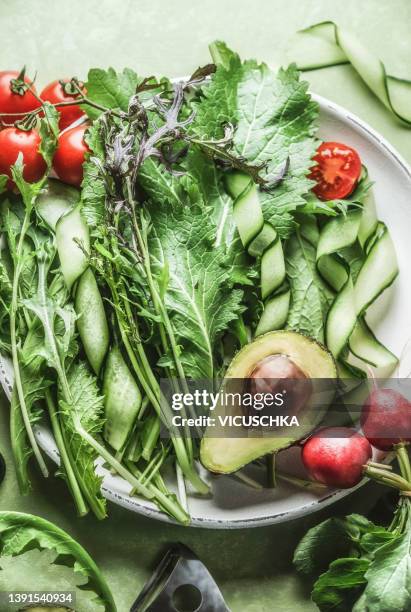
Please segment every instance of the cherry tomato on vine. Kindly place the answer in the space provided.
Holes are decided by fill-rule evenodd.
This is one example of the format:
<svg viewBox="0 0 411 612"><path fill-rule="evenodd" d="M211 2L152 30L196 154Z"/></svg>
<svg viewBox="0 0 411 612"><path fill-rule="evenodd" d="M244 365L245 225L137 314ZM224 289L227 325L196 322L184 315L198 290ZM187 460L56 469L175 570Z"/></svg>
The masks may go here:
<svg viewBox="0 0 411 612"><path fill-rule="evenodd" d="M21 119L23 115L33 111L41 105L39 101L28 87L31 82L30 78L25 75L24 70L19 73L18 71L0 71L0 120L8 124L13 124L16 120ZM1 113L17 113L21 115L12 117L3 115ZM30 88L35 92L34 84Z"/></svg>
<svg viewBox="0 0 411 612"><path fill-rule="evenodd" d="M324 200L342 199L350 195L356 186L361 173L361 160L357 152L352 148L344 144L336 142L323 142L319 147L313 159L318 163L311 170L309 177L318 183L312 189L319 199Z"/></svg>
<svg viewBox="0 0 411 612"><path fill-rule="evenodd" d="M9 127L0 131L0 174L5 174L12 178L11 166L15 164L19 154L22 153L24 166L23 175L24 179L28 182L35 182L41 179L45 173L47 168L45 161L39 151L39 147L41 139L38 133L34 130L25 131L14 127ZM8 181L8 188L13 188L13 181Z"/></svg>
<svg viewBox="0 0 411 612"><path fill-rule="evenodd" d="M53 167L58 177L64 182L79 187L83 178L83 164L85 160L85 155L89 150L84 138L84 134L87 128L87 125L81 125L68 130L60 135L57 148L53 161Z"/></svg>
<svg viewBox="0 0 411 612"><path fill-rule="evenodd" d="M40 96L43 101L47 101L53 104L65 103L66 102L76 101L77 96L66 93L65 88L70 81L66 79L54 81L45 87L41 93ZM58 109L60 116L59 124L60 130L63 130L71 125L75 121L84 115L84 113L78 104L75 104L67 106L60 106Z"/></svg>

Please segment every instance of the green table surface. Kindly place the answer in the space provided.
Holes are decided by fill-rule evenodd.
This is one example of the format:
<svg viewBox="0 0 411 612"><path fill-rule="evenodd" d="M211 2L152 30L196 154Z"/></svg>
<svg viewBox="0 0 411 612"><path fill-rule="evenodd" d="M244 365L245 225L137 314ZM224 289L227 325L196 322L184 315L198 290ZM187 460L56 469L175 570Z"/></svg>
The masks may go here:
<svg viewBox="0 0 411 612"><path fill-rule="evenodd" d="M184 75L208 61L207 44L215 38L224 39L245 57L256 57L276 66L282 63L288 39L297 29L331 18L342 26L349 27L385 62L388 72L400 77L411 78L411 40L409 33L411 22L411 3L407 0L257 0L253 2L243 0L72 0L4 0L0 2L1 44L1 69L19 68L26 63L31 74L37 69L37 81L40 86L52 79L73 75L85 77L90 66L132 67L142 74ZM0 509L26 511L46 517L68 531L86 547L102 568L113 590L120 612L126 612L168 544L179 540L192 547L208 566L218 581L229 606L235 612L297 612L317 609L309 600L309 588L295 574L291 565L292 551L306 529L327 516L353 511L367 511L381 492L376 486L368 485L345 500L322 512L290 523L255 529L229 531L203 530L168 525L143 518L109 503L109 518L100 524L91 516L78 520L63 482L52 477L45 481L33 473L34 492L26 497L20 497L13 470L8 433L8 407L4 396L0 401L0 449L4 453L8 467L6 480L0 489ZM411 132L393 119L362 83L348 65L305 74L314 91L335 101L359 115L380 132L411 162Z"/></svg>

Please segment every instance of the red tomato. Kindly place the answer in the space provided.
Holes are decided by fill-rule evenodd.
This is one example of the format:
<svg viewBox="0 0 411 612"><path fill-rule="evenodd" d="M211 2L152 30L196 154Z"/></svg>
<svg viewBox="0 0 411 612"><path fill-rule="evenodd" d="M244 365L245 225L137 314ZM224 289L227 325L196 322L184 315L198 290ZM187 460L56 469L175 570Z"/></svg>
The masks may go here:
<svg viewBox="0 0 411 612"><path fill-rule="evenodd" d="M0 119L6 123L12 124L21 117L17 116L13 117L7 116L3 116L2 113L18 113L22 115L29 113L39 107L40 103L32 92L28 90L24 90L24 86L22 83L21 93L16 93L19 88L17 83L13 86L12 80L17 80L20 75L19 71L0 71ZM29 84L32 81L26 76L24 76L24 82ZM35 91L33 84L31 88Z"/></svg>
<svg viewBox="0 0 411 612"><path fill-rule="evenodd" d="M45 161L39 151L39 147L41 139L38 133L34 130L24 131L14 127L10 127L0 131L0 174L5 174L11 178L12 177L11 166L15 163L20 152L23 154L23 161L24 165L23 176L27 182L34 182L40 180L45 173L47 168ZM11 180L8 185L9 189L14 186Z"/></svg>
<svg viewBox="0 0 411 612"><path fill-rule="evenodd" d="M60 179L64 182L79 187L83 178L83 164L85 160L85 155L89 150L84 138L84 134L87 128L86 124L70 129L60 135L56 152L53 161L53 168Z"/></svg>
<svg viewBox="0 0 411 612"><path fill-rule="evenodd" d="M324 142L318 148L314 159L318 164L312 168L309 178L317 182L313 189L314 193L322 200L326 200L341 199L347 197L354 189L357 183L361 173L361 161L357 152L352 148L346 145L335 142Z"/></svg>
<svg viewBox="0 0 411 612"><path fill-rule="evenodd" d="M65 93L63 84L69 81L65 79L63 80L57 80L51 83L44 88L40 96L43 101L47 101L53 104L56 104L64 102L75 101L76 97ZM60 130L63 130L69 126L75 121L84 115L82 109L76 104L68 106L57 107L60 114L60 119L59 124Z"/></svg>

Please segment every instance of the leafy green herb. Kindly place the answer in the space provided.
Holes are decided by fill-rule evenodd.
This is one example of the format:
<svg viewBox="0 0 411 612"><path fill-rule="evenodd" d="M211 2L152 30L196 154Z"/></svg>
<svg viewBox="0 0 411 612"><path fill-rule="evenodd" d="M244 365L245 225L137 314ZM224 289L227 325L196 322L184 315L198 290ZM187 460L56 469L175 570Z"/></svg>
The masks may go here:
<svg viewBox="0 0 411 612"><path fill-rule="evenodd" d="M135 94L139 79L137 75L132 69L126 68L121 73L117 73L112 67L107 70L93 68L89 72L85 86L87 93L87 97L92 101L111 109L119 109L127 112L130 98ZM89 106L84 106L89 118L94 119L103 112Z"/></svg>
<svg viewBox="0 0 411 612"><path fill-rule="evenodd" d="M64 416L62 424L70 447L72 456L76 458L75 470L83 492L94 512L100 518L104 518L106 511L106 503L101 494L101 486L102 478L95 473L95 462L98 456L94 449L85 441L78 432L77 423L91 435L95 436L101 433L104 422L102 417L103 411L103 399L98 390L95 377L91 375L84 363L76 361L69 369L67 375L67 391L65 387L65 383L61 383L59 399L59 407Z"/></svg>
<svg viewBox="0 0 411 612"><path fill-rule="evenodd" d="M93 560L80 544L68 534L49 521L33 515L15 512L0 512L0 536L1 550L0 565L3 569L0 573L0 582L5 570L11 581L23 579L30 580L35 579L36 575L39 580L45 578L44 574L38 575L33 569L37 567L37 563L33 563L28 567L29 560L33 561L33 556L26 556L30 551L47 572L51 571L57 580L60 577L70 581L75 579L74 586L88 586L84 596L87 603L89 597L88 593L92 591L98 595L104 603L106 612L116 612L116 607L110 590L101 572ZM54 562L67 564L69 560L73 569L66 573L62 564L55 567L58 569L47 567ZM56 582L51 582L44 590L56 587ZM78 578L82 575L88 579L87 584ZM27 582L17 590L27 590ZM33 590L39 590L39 582L33 585ZM49 555L45 556L39 551L50 551ZM11 590L9 581L4 589ZM98 606L98 602L94 597L94 603ZM18 569L24 573L20 576Z"/></svg>
<svg viewBox="0 0 411 612"><path fill-rule="evenodd" d="M259 193L265 218L271 223L282 237L287 237L292 232L294 225L291 213L305 203L304 197L313 183L307 178L316 146L315 136L318 108L307 93L308 83L299 80L298 70L293 65L275 75L266 65L248 61L242 64L237 55L229 51L223 43L214 43L211 48L212 53L219 65L210 85L203 87L203 98L198 105L198 115L192 128L207 137L221 136L221 129L227 122L235 126L234 145L238 155L254 165L266 165L265 172L268 180L278 175L285 162L289 158L289 169L281 184L271 191Z"/></svg>
<svg viewBox="0 0 411 612"><path fill-rule="evenodd" d="M291 286L291 301L287 323L287 327L304 333L322 342L324 341L324 327L326 317L333 295L317 271L316 258L316 248L311 244L297 231L287 242L285 251L286 271Z"/></svg>
<svg viewBox="0 0 411 612"><path fill-rule="evenodd" d="M342 519L329 519L312 529L305 535L295 551L294 564L299 571L317 577L312 589L312 598L321 611L345 611L364 612L370 610L381 612L393 612L397 610L408 610L411 605L410 583L411 551L411 504L408 497L401 497L391 524L387 528L376 525L360 515L351 515ZM400 460L401 477L387 469L367 466L367 474L395 488L411 486L406 480L410 465L408 454L403 444L399 444L394 447Z"/></svg>
<svg viewBox="0 0 411 612"><path fill-rule="evenodd" d="M366 583L365 574L369 566L369 560L356 558L341 558L331 563L327 572L321 575L315 584L313 589L312 596L313 601L318 605L321 611L332 610L338 612L346 612L351 609Z"/></svg>
<svg viewBox="0 0 411 612"><path fill-rule="evenodd" d="M55 563L58 554L52 550L38 550L34 549L14 557L0 556L0 588L4 591L62 591L71 592L75 595L76 611L81 612L104 612L105 606L93 592L80 587L84 587L88 582L87 578L76 572L71 568ZM15 604L6 605L2 608L3 612L15 611Z"/></svg>
<svg viewBox="0 0 411 612"><path fill-rule="evenodd" d="M166 304L171 314L171 321L174 327L177 342L182 346L181 360L187 376L194 379L214 379L215 373L214 352L217 341L227 329L230 322L237 318L243 309L241 305L242 291L233 289L232 268L227 263L223 247L214 248L215 230L210 222L211 210L194 205L178 209L158 208L152 212L153 227L149 241L149 247L154 259L155 265L162 268L167 264L169 280L165 296ZM179 227L178 233L174 230Z"/></svg>

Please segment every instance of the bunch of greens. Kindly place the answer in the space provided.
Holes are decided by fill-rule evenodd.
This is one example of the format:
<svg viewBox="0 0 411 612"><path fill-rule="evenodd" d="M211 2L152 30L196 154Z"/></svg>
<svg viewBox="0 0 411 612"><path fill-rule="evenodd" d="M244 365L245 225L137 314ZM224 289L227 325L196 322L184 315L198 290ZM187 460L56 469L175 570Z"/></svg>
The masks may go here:
<svg viewBox="0 0 411 612"><path fill-rule="evenodd" d="M315 150L318 109L294 65L275 73L262 63L243 61L221 42L210 46L214 63L197 70L187 81L171 83L168 79L140 78L134 71L90 70L83 103L89 119L87 138L90 154L85 166L81 193L47 177L32 185L24 181L22 159L14 165L13 176L18 193L1 195L1 230L7 244L0 259L1 349L12 356L15 380L11 405L11 437L21 491L29 490L28 460L33 454L44 475L49 473L34 433L38 420L49 419L60 456L59 474L65 479L81 516L91 509L99 519L105 516L105 502L100 490L104 466L128 481L131 494L140 494L180 522L189 523L185 488L207 495L209 488L199 470L197 443L189 436L177 435L170 424L172 414L158 380L168 378L174 391L185 392L189 379L218 381L236 350L259 333L286 328L299 331L325 343L339 363L341 374L364 375L351 361L352 354L386 372L396 365L395 357L378 342L365 322L365 311L397 274L394 250L386 228L377 219L365 171L350 199L322 203L313 194L309 175ZM41 151L49 167L58 134L58 110L46 103L43 118L36 117L42 138ZM166 482L170 471L177 474L179 496L175 495ZM160 436L161 427L169 429L169 439ZM382 258L386 266L374 273Z"/></svg>
<svg viewBox="0 0 411 612"><path fill-rule="evenodd" d="M308 576L316 578L312 592L312 599L322 611L353 612L365 612L369 610L380 612L393 612L397 610L408 610L411 605L411 597L409 588L411 555L411 504L409 494L411 487L411 472L408 452L402 443L395 447L402 476L392 473L388 467L378 469L381 482L401 491L400 498L391 523L386 527L377 525L363 516L354 514L343 518L330 518L308 531L299 544L294 555L294 563L298 571Z"/></svg>
<svg viewBox="0 0 411 612"><path fill-rule="evenodd" d="M116 612L116 607L110 589L98 567L81 545L65 532L53 524L39 517L27 514L14 512L0 512L0 587L2 591L66 591L75 594L76 603L74 608L79 612ZM5 602L2 611L7 612L8 608Z"/></svg>

